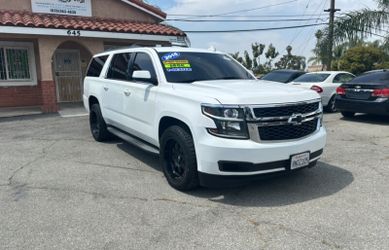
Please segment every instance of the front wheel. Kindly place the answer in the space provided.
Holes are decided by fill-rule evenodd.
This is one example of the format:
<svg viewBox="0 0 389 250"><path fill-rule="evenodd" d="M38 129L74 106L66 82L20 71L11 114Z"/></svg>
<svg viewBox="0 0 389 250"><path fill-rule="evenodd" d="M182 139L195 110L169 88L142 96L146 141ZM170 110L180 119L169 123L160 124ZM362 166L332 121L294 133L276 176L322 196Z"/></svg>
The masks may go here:
<svg viewBox="0 0 389 250"><path fill-rule="evenodd" d="M327 111L331 113L333 113L337 111L336 109L335 102L335 96L333 96L330 100L326 108L326 112Z"/></svg>
<svg viewBox="0 0 389 250"><path fill-rule="evenodd" d="M188 190L196 188L199 184L195 149L192 137L188 131L179 126L170 126L162 135L160 141L160 159L164 174L169 184L174 188L180 190Z"/></svg>

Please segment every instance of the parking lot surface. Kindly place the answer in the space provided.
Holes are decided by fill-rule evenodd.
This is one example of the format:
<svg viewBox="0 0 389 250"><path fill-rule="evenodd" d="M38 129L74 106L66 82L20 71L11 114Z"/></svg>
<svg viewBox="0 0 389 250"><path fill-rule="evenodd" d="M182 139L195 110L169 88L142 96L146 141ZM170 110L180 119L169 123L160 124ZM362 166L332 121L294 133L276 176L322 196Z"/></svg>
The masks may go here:
<svg viewBox="0 0 389 250"><path fill-rule="evenodd" d="M379 117L361 116L346 121L338 114L326 114L325 121L328 132L328 145L318 166L292 175L262 181L242 187L230 189L200 189L186 193L174 190L167 183L160 169L158 157L144 152L118 140L107 143L96 143L90 135L87 117L63 118L56 116L42 116L0 121L0 249L233 249L389 249L389 121Z"/></svg>

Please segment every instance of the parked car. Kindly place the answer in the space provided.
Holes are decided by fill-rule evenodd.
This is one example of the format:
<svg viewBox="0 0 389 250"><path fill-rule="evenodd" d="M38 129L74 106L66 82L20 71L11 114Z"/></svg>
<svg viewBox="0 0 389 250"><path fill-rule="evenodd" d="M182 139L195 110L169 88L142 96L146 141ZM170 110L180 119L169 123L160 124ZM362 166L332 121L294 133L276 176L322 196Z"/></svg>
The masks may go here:
<svg viewBox="0 0 389 250"><path fill-rule="evenodd" d="M163 172L171 186L180 190L187 190L199 186L230 186L238 183L256 180L266 174L288 173L302 168L314 166L321 155L326 141L326 132L322 122L322 107L319 95L313 91L299 89L279 84L256 80L254 76L230 56L224 53L184 48L134 48L107 52L94 56L90 64L84 83L83 103L90 114L90 128L95 141L105 141L113 134L145 150L159 154Z"/></svg>
<svg viewBox="0 0 389 250"><path fill-rule="evenodd" d="M336 108L340 111L344 117L351 117L355 115L355 113L363 113L383 115L389 115L389 70L380 70L366 73L353 79L351 82L344 84L337 88L337 96L335 104Z"/></svg>
<svg viewBox="0 0 389 250"><path fill-rule="evenodd" d="M295 70L281 69L283 70L275 70L270 72L262 77L261 76L261 80L264 80L277 82L284 83L288 83L292 81L302 75L306 73L307 72Z"/></svg>
<svg viewBox="0 0 389 250"><path fill-rule="evenodd" d="M335 102L336 90L341 84L351 81L355 76L351 73L339 71L324 71L322 72L314 72L305 74L299 77L292 82L290 84L304 88L313 90L320 94L324 108L329 112L336 112Z"/></svg>

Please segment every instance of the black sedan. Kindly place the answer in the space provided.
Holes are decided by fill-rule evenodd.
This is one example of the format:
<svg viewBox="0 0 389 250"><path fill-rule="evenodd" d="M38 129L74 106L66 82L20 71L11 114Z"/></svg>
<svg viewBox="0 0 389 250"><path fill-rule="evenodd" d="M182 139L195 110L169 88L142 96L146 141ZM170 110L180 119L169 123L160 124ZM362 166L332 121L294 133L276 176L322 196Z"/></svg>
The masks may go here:
<svg viewBox="0 0 389 250"><path fill-rule="evenodd" d="M379 71L369 72L355 78L351 81L337 88L337 95L335 103L336 109L340 111L344 117L351 117L355 115L355 113L362 113L382 115L389 115L389 70L381 70Z"/></svg>
<svg viewBox="0 0 389 250"><path fill-rule="evenodd" d="M306 73L307 72L295 70L290 70L284 69L286 70L275 70L263 76L261 79L262 80L272 81L277 82L284 83L288 83L292 81L298 77Z"/></svg>

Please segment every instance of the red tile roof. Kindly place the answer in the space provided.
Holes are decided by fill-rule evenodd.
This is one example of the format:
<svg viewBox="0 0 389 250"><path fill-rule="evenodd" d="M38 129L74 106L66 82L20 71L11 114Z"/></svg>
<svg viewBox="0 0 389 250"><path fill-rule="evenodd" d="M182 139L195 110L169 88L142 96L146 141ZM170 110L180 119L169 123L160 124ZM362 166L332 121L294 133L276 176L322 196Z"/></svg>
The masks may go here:
<svg viewBox="0 0 389 250"><path fill-rule="evenodd" d="M0 26L14 26L25 27L44 28L65 29L69 29L93 31L99 31L142 34L176 36L185 36L185 33L178 29L167 25L152 23L144 23L132 21L113 19L89 17L67 16L63 15L41 14L33 13L26 11L0 10Z"/></svg>

